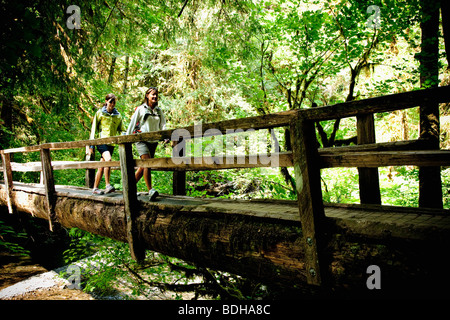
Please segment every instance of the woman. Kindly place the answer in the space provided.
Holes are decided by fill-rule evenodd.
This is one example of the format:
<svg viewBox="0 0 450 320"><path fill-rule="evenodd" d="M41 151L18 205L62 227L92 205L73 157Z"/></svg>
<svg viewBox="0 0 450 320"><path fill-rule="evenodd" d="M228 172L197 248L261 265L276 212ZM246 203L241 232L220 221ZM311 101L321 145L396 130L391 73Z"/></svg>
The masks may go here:
<svg viewBox="0 0 450 320"><path fill-rule="evenodd" d="M140 133L155 131L165 130L166 122L164 115L160 107L158 107L158 89L155 87L150 87L146 92L143 104L137 107L128 127L127 134ZM141 159L149 159L154 157L158 141L147 141L143 142L137 142L136 145L137 150ZM152 188L151 175L149 168L138 168L135 174L136 183L144 176L145 183L149 191L150 200L152 201L160 194L156 190Z"/></svg>
<svg viewBox="0 0 450 320"><path fill-rule="evenodd" d="M126 129L123 123L121 115L115 107L116 97L114 94L108 94L105 99L105 103L102 108L97 111L94 117L91 130L90 139L95 139L97 134L102 138L110 137L126 131ZM93 194L101 194L114 192L115 188L110 183L110 175L111 171L109 167L99 168L96 175L93 190ZM101 161L111 161L112 154L114 150L114 146L108 145L98 145L97 149L101 155ZM106 188L104 192L98 188L104 171L105 177ZM92 155L94 152L94 146L86 147L87 154Z"/></svg>

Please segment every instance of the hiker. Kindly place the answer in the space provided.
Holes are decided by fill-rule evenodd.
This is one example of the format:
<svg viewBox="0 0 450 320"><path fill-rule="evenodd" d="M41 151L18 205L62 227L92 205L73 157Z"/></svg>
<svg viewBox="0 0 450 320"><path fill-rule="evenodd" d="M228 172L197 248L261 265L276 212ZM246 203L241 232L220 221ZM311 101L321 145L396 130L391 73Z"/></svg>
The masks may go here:
<svg viewBox="0 0 450 320"><path fill-rule="evenodd" d="M147 89L143 103L135 109L135 112L132 117L127 131L127 135L131 134L165 130L166 123L165 117L161 109L158 105L158 89L155 87L151 87ZM137 150L141 159L149 159L154 157L158 141L143 141L135 143ZM156 190L152 188L151 175L151 170L148 168L139 167L135 174L136 183L140 180L143 175L147 187L149 191L150 200L154 201L159 194Z"/></svg>
<svg viewBox="0 0 450 320"><path fill-rule="evenodd" d="M98 133L99 138L105 138L117 135L125 132L126 130L121 115L115 107L117 97L113 94L108 94L105 99L105 102L101 109L96 112L94 117L91 130L90 139L95 139ZM96 175L93 190L93 194L101 194L114 192L115 188L110 183L110 176L111 170L109 166L104 168L99 168ZM101 161L110 161L114 150L114 145L97 145L97 149L101 155ZM105 179L106 187L105 191L101 190L98 188L104 171L105 175ZM86 147L86 153L91 156L94 152L94 146Z"/></svg>

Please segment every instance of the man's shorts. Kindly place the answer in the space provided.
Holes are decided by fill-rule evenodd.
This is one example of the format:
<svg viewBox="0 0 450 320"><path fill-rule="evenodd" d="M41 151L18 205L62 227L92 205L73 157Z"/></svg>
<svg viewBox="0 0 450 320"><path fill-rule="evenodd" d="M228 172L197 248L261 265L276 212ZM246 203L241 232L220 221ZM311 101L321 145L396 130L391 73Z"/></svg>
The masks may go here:
<svg viewBox="0 0 450 320"><path fill-rule="evenodd" d="M109 151L112 156L114 150L114 146L108 145L97 145L97 149L101 155L102 155L104 152Z"/></svg>
<svg viewBox="0 0 450 320"><path fill-rule="evenodd" d="M137 142L136 145L137 150L139 154L139 156L141 156L145 154L149 154L151 158L154 158L155 153L158 143L156 142Z"/></svg>

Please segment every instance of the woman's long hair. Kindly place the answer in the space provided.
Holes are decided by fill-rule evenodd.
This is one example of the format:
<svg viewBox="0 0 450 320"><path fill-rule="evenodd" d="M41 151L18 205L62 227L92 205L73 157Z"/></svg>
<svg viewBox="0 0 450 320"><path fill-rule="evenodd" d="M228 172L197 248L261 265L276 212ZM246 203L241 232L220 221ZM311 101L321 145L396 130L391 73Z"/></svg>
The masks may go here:
<svg viewBox="0 0 450 320"><path fill-rule="evenodd" d="M147 105L148 107L149 105L147 96L151 91L155 91L157 95L158 94L159 94L158 88L156 87L150 87L146 90L143 103L145 102ZM158 100L157 103L155 107L158 106Z"/></svg>
<svg viewBox="0 0 450 320"><path fill-rule="evenodd" d="M111 94L107 94L105 98L105 104L104 102L103 106L106 106L106 101L111 100L112 100L111 102L115 101L114 102L118 99L117 98L114 94L110 93Z"/></svg>
<svg viewBox="0 0 450 320"><path fill-rule="evenodd" d="M146 90L145 94L144 99L141 105L145 102L148 107L149 105L147 96L151 91L155 91L158 95L158 88L156 87L150 87ZM135 127L133 133L140 133L140 124L141 123L137 122ZM139 106L136 106L135 111L136 111ZM155 108L158 104L158 101L156 105Z"/></svg>

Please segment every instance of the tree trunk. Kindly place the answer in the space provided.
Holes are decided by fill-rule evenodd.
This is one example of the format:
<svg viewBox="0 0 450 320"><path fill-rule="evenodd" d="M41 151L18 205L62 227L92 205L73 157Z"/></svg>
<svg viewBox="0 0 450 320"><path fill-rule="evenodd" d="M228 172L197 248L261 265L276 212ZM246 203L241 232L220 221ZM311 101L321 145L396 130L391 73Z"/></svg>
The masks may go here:
<svg viewBox="0 0 450 320"><path fill-rule="evenodd" d="M125 66L124 77L123 94L126 94L127 92L128 81L129 65L129 58L128 54L125 58Z"/></svg>
<svg viewBox="0 0 450 320"><path fill-rule="evenodd" d="M379 180L379 172L377 168L358 167L358 169L360 200L361 204L381 204L381 198ZM357 116L357 139L358 145L371 144L376 142L374 119L373 113L368 115L363 115Z"/></svg>
<svg viewBox="0 0 450 320"><path fill-rule="evenodd" d="M156 203L140 201L136 217L137 239L148 249L195 263L196 265L229 272L260 281L265 284L281 285L286 288L308 290L318 290L306 285L305 245L302 241L302 227L298 217L298 206L296 202L276 200L247 201L161 196ZM381 269L382 289L377 291L380 296L427 297L440 294L438 288L447 288L450 284L450 276L441 254L450 246L449 216L434 216L440 224L429 225L434 218L417 208L401 208L405 211L421 212L420 217L413 213L410 221L405 213L374 209L369 206L361 211L348 206L326 207L326 227L319 236L324 245L322 253L327 257L324 270L329 273L332 292L361 295L372 295L376 290L369 290L366 284L368 277L367 270L369 266L376 265ZM75 227L123 242L128 241L123 199L119 193L109 196L92 196L89 189L75 188L70 189L57 187L55 210L55 219L65 228ZM15 183L12 198L18 212L25 212L39 218L47 219L46 201L42 186L31 187ZM6 188L0 183L0 204L6 204ZM384 219L371 218L382 215Z"/></svg>
<svg viewBox="0 0 450 320"><path fill-rule="evenodd" d="M109 74L108 79L108 84L112 85L111 84L113 83L113 79L115 70L116 58L116 56L113 56L111 65Z"/></svg>
<svg viewBox="0 0 450 320"><path fill-rule="evenodd" d="M4 98L1 102L1 125L3 126L10 131L12 130L12 105L11 101L6 98ZM9 136L11 135L7 134L4 130L0 130L0 147L1 149L5 149L9 147Z"/></svg>
<svg viewBox="0 0 450 320"><path fill-rule="evenodd" d="M449 68L450 66L450 59L449 55L450 47L450 2L445 0L441 2L442 26L446 53L448 66L446 67Z"/></svg>
<svg viewBox="0 0 450 320"><path fill-rule="evenodd" d="M422 88L438 87L439 83L439 67L438 63L439 55L438 39L439 27L439 3L421 0L422 16L422 21L421 25L422 33L421 52L419 56L420 62L420 83ZM442 195L442 189L440 171L440 167L419 167L419 207L443 208ZM439 104L434 102L425 103L420 106L420 138L427 139L434 149L439 149L439 136L440 132L439 117Z"/></svg>

